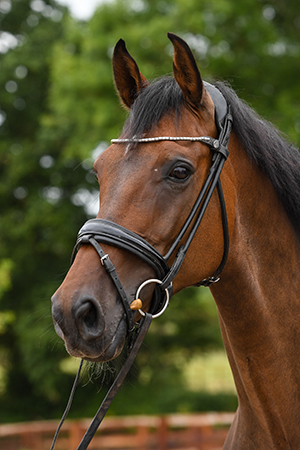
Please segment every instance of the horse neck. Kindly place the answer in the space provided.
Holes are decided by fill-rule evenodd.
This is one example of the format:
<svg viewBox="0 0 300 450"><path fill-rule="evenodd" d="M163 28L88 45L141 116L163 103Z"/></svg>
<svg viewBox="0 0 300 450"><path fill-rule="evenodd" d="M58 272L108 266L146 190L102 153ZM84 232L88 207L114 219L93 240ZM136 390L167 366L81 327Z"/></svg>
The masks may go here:
<svg viewBox="0 0 300 450"><path fill-rule="evenodd" d="M239 399L239 410L235 426L228 439L228 448L236 448L237 442L240 448L289 448L275 445L274 440L286 442L293 436L295 448L300 448L300 438L297 426L292 418L300 417L300 359L298 354L300 345L300 327L299 276L300 250L299 239L269 180L255 164L250 162L244 153L239 152L238 158L233 155L231 163L235 174L237 199L235 227L231 240L228 262L219 282L211 289L218 307L223 338L235 380ZM248 446L252 427L260 436L262 447L257 441L254 447Z"/></svg>

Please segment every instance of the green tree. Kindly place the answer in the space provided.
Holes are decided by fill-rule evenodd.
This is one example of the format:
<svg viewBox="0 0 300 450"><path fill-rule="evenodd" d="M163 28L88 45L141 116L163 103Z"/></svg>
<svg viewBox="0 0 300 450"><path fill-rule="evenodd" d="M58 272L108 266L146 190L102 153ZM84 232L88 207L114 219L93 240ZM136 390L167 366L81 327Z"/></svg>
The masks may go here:
<svg viewBox="0 0 300 450"><path fill-rule="evenodd" d="M237 92L260 113L274 122L296 142L300 143L299 86L298 82L300 45L299 41L300 19L297 2L284 3L280 0L246 0L242 3L231 0L119 0L101 5L88 23L73 20L66 10L51 0L14 0L0 3L1 98L0 109L0 230L0 313L1 353L6 372L6 390L0 397L2 404L0 416L6 420L13 416L18 420L31 417L49 417L62 411L71 377L63 372L61 363L66 356L62 341L55 335L51 319L49 298L61 281L68 268L70 254L78 229L91 212L86 208L98 188L89 171L92 161L111 139L120 133L126 114L119 104L112 81L111 56L115 43L122 37L146 77L151 79L172 71L172 47L165 35L170 30L187 40L197 58L203 79L228 79ZM182 388L181 367L199 350L221 345L216 309L210 299L198 290L193 290L175 297L166 315L150 329L146 348L138 355L137 364L141 371L132 373L133 379L140 379L147 392L159 382L161 386L173 385L175 398ZM90 415L96 407L88 396L95 388L90 383L75 400L74 410ZM31 406L31 411L21 407L27 400ZM142 412L141 399L136 399L137 409Z"/></svg>
<svg viewBox="0 0 300 450"><path fill-rule="evenodd" d="M68 267L67 256L71 250L78 227L86 220L84 208L76 206L74 198L82 184L87 184L85 178L87 173L76 156L62 159L59 150L47 136L41 137L41 117L48 111L49 77L53 45L63 37L65 21L70 20L64 10L54 2L18 0L5 3L5 10L1 1L1 64L0 87L1 92L0 117L1 121L0 134L0 203L1 213L0 220L1 238L0 242L1 268L1 278L4 282L10 270L11 286L0 284L7 289L0 300L1 320L1 353L4 357L0 364L4 365L6 390L0 398L5 406L0 408L3 420L28 418L35 417L56 406L60 398L59 377L63 387L68 381L68 377L60 373L59 361L65 355L63 346L55 344L58 340L51 325L50 296L57 286L60 274L65 273ZM32 407L30 412L26 404Z"/></svg>

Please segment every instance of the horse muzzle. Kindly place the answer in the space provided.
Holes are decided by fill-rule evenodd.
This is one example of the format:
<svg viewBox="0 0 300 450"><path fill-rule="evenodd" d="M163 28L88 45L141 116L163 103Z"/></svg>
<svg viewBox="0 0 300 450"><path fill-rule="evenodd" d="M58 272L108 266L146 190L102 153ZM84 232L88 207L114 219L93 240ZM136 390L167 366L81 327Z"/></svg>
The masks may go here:
<svg viewBox="0 0 300 450"><path fill-rule="evenodd" d="M80 295L73 303L68 315L63 308L63 301L58 290L52 297L52 313L55 330L58 336L63 339L67 350L71 356L83 358L92 361L107 361L114 358L121 352L126 338L127 330L127 324L122 309L107 321L105 318L101 305L92 295Z"/></svg>

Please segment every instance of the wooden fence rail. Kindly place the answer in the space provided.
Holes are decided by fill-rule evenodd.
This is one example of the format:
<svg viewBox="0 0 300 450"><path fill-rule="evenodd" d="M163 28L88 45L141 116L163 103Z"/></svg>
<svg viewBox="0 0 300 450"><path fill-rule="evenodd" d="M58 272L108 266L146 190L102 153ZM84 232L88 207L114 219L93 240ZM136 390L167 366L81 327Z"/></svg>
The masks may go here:
<svg viewBox="0 0 300 450"><path fill-rule="evenodd" d="M89 447L92 450L149 450L153 449L158 450L221 450L234 415L230 413L211 413L207 414L194 414L190 415L180 414L161 416L136 416L112 418L109 417L105 419ZM57 426L57 421L42 421L36 422L0 425L0 450L49 450L53 436ZM89 425L91 419L84 419L73 421L65 421L56 445L56 450L75 450Z"/></svg>

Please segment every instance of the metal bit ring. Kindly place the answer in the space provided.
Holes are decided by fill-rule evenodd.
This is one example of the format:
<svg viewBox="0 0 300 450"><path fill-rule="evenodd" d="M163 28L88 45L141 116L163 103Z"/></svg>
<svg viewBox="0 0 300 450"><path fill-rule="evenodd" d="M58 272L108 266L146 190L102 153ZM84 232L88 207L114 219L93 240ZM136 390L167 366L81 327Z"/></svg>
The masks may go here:
<svg viewBox="0 0 300 450"><path fill-rule="evenodd" d="M162 283L162 281L158 279L151 279L147 280L140 285L137 291L135 300L139 299L139 296L142 289L147 285L151 283L163 284ZM167 288L165 288L166 298L165 304L164 305L162 309L158 313L153 315L152 318L154 319L162 315L166 309L169 303L169 292ZM139 308L139 313L143 316L145 316L145 312L140 309Z"/></svg>

